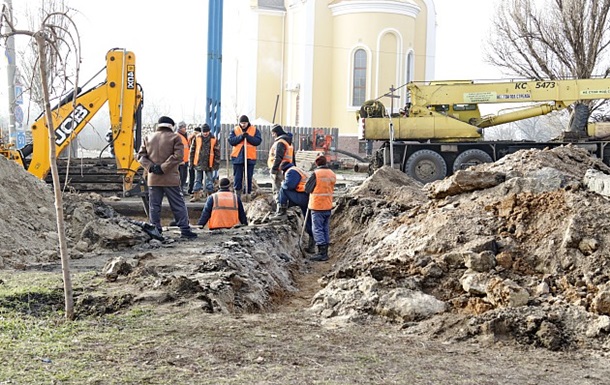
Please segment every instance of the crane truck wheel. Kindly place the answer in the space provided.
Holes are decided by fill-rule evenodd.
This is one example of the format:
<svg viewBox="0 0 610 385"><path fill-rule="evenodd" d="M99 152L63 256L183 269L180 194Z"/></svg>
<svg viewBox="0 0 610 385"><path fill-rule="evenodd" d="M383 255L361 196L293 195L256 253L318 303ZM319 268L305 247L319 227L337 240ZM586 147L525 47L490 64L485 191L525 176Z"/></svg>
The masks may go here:
<svg viewBox="0 0 610 385"><path fill-rule="evenodd" d="M445 178L447 175L447 164L441 155L431 150L425 149L414 152L407 160L404 169L406 174L424 184Z"/></svg>
<svg viewBox="0 0 610 385"><path fill-rule="evenodd" d="M484 151L477 149L471 149L463 152L457 156L453 164L453 171L454 173L460 170L465 169L471 166L480 164L485 163L489 163L493 162L492 157Z"/></svg>

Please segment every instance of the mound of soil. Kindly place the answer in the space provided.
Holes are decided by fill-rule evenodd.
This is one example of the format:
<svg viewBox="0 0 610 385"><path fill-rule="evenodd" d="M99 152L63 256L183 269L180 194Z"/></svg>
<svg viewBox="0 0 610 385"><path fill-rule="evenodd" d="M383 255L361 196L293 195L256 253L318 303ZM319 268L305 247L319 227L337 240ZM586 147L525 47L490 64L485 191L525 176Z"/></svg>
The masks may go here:
<svg viewBox="0 0 610 385"><path fill-rule="evenodd" d="M606 197L588 190L582 180L589 169L610 174L609 168L580 148L568 146L549 150L529 150L510 155L495 163L474 167L424 187L421 191L427 194L381 194L378 198L360 194L341 197L335 210L332 255L337 262L333 271L323 278L324 287L314 298L313 309L324 317L359 320L382 316L402 324L406 331L454 340L474 339L485 340L509 339L554 350L575 347L608 349L610 345L610 261L606 258L610 247L610 208ZM394 169L382 168L364 184L394 191L416 190L421 186Z"/></svg>

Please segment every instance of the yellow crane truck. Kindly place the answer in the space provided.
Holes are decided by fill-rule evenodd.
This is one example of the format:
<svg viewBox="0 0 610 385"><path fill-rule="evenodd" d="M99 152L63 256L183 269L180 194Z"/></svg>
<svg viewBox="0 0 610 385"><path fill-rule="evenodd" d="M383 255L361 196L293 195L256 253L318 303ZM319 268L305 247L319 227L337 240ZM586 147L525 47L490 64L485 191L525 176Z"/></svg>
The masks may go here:
<svg viewBox="0 0 610 385"><path fill-rule="evenodd" d="M504 81L496 82L452 81L412 82L406 84L408 102L397 116L388 116L383 105L377 100L367 101L358 111L359 139L370 141L385 141L373 156L372 169L387 165L397 167L418 181L426 183L443 178L459 170L475 164L495 161L506 155L523 149L553 147L570 143L587 148L591 154L610 164L610 151L605 148L610 143L595 132L594 126L588 125L589 111L582 101L610 98L610 79L604 78L593 79ZM569 129L562 134L561 138L547 142L517 141L485 141L482 134L485 128L538 116L565 109L570 106L573 110ZM497 104L502 103L525 103L509 112L482 116L479 108L479 104Z"/></svg>
<svg viewBox="0 0 610 385"><path fill-rule="evenodd" d="M136 158L136 151L141 141L141 112L143 104L143 95L140 85L136 82L134 53L117 48L109 51L106 56L106 80L85 92L77 92L76 98L71 95L66 96L52 111L53 126L55 130L55 138L56 154L61 153L79 134L104 104L108 103L112 136L110 139L113 145L117 171L122 177L124 196L145 194L145 190L135 181L140 165ZM44 113L31 125L32 141L19 150L13 148L11 144L0 144L0 154L23 165L27 171L44 180L50 170L50 155L48 127Z"/></svg>

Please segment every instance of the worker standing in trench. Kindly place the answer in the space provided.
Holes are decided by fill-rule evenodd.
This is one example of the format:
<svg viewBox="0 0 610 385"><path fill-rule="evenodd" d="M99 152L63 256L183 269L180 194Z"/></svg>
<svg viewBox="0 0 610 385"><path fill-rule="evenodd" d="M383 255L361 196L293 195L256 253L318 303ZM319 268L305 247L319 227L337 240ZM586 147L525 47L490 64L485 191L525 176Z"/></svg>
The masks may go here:
<svg viewBox="0 0 610 385"><path fill-rule="evenodd" d="M326 157L322 155L317 157L315 161L316 168L308 179L305 185L305 191L310 194L308 207L311 213L312 221L312 230L315 242L318 249L318 253L309 259L313 261L325 261L329 259L328 252L328 248L330 244L330 219L333 206L333 198L334 188L336 181L336 174L328 167Z"/></svg>
<svg viewBox="0 0 610 385"><path fill-rule="evenodd" d="M310 210L308 209L309 197L310 195L305 191L305 187L308 177L307 173L293 165L292 163L284 161L280 165L280 169L285 176L278 193L278 205L279 209L274 217L280 217L286 215L287 208L292 205L297 206L301 209L304 220L305 229L309 236L309 241L305 251L308 253L315 253L315 244L312 229Z"/></svg>
<svg viewBox="0 0 610 385"><path fill-rule="evenodd" d="M231 183L228 178L221 178L219 185L219 191L209 196L203 209L197 225L204 227L207 223L209 230L231 228L240 224L244 225L248 225L246 214L240 197L235 193L230 191Z"/></svg>

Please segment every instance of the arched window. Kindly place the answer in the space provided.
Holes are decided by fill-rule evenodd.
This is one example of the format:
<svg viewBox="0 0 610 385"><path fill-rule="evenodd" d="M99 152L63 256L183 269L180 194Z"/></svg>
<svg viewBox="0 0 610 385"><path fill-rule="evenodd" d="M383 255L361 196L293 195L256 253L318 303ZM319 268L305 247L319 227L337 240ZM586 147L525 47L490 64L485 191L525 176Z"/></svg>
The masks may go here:
<svg viewBox="0 0 610 385"><path fill-rule="evenodd" d="M406 82L410 82L414 80L414 55L412 50L408 54L407 58L406 73Z"/></svg>
<svg viewBox="0 0 610 385"><path fill-rule="evenodd" d="M353 67L353 78L352 101L352 106L361 106L365 102L366 94L366 74L367 58L366 53L364 49L357 49L354 54Z"/></svg>

